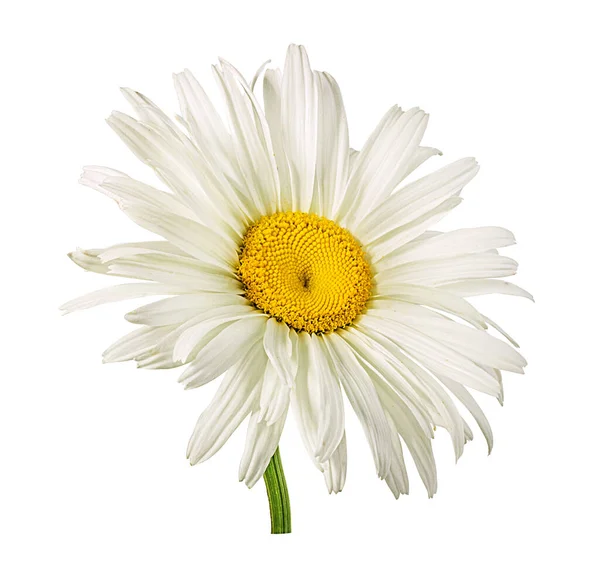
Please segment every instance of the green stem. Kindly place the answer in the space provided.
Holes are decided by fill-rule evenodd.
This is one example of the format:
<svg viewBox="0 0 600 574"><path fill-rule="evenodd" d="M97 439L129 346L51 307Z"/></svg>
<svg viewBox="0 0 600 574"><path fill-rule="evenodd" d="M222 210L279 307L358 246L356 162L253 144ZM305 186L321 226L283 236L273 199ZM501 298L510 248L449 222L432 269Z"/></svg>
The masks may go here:
<svg viewBox="0 0 600 574"><path fill-rule="evenodd" d="M271 534L277 534L291 533L291 515L290 502L287 487L280 456L279 448L277 448L264 474L264 478L269 502L271 522Z"/></svg>

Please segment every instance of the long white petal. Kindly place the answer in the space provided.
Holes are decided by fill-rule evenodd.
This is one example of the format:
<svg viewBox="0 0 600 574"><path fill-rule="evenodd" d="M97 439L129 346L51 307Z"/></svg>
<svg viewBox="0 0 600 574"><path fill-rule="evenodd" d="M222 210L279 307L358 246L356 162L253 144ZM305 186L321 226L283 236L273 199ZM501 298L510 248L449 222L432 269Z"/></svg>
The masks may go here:
<svg viewBox="0 0 600 574"><path fill-rule="evenodd" d="M398 302L406 302L438 309L456 316L475 326L485 328L486 322L481 314L470 304L460 297L441 289L417 285L388 283L385 290L378 285L370 305L379 305L385 308L394 308Z"/></svg>
<svg viewBox="0 0 600 574"><path fill-rule="evenodd" d="M185 361L189 356L198 352L198 346L206 342L205 337L214 329L222 325L231 323L246 319L250 320L262 316L252 306L245 304L244 305L240 299L240 303L213 307L198 311L185 323L178 330L180 333L177 339L173 344L173 359L178 360Z"/></svg>
<svg viewBox="0 0 600 574"><path fill-rule="evenodd" d="M414 171L428 159L436 155L443 155L441 151L436 148L423 146L419 146L413 154L410 161L407 165L405 177Z"/></svg>
<svg viewBox="0 0 600 574"><path fill-rule="evenodd" d="M195 388L213 380L235 364L239 358L243 354L251 347L253 343L261 337L265 327L265 318L257 314L255 318L236 321L226 327L199 352L197 356L178 380L188 388Z"/></svg>
<svg viewBox="0 0 600 574"><path fill-rule="evenodd" d="M187 207L173 195L157 189L110 168L99 166L85 166L79 181L81 184L101 192L115 201L121 208L126 205L144 205L160 209L192 219L196 218L194 212Z"/></svg>
<svg viewBox="0 0 600 574"><path fill-rule="evenodd" d="M292 358L293 349L292 342L290 338L290 328L285 324L272 317L267 320L264 335L264 345L265 351L278 375L289 387L293 387L295 376Z"/></svg>
<svg viewBox="0 0 600 574"><path fill-rule="evenodd" d="M385 481L397 500L401 494L408 494L409 488L408 477L403 456L402 447L395 424L389 413L386 413L387 418L390 426L392 439L393 453L391 468Z"/></svg>
<svg viewBox="0 0 600 574"><path fill-rule="evenodd" d="M455 454L455 459L458 460L463 454L465 442L465 433L464 420L458 411L454 402L443 387L436 377L407 356L403 356L401 363L402 367L405 367L404 374L408 377L407 369L428 389L439 418L435 421L437 425L446 429L451 437Z"/></svg>
<svg viewBox="0 0 600 574"><path fill-rule="evenodd" d="M60 310L66 314L74 311L88 309L102 304L150 296L163 295L175 295L187 292L185 288L176 287L176 286L151 283L131 283L111 286L87 294L67 302L60 306Z"/></svg>
<svg viewBox="0 0 600 574"><path fill-rule="evenodd" d="M525 297L533 301L533 297L530 293L519 287L509 282L491 279L475 279L463 281L455 282L440 286L440 288L446 291L462 297L467 297L497 293L502 294Z"/></svg>
<svg viewBox="0 0 600 574"><path fill-rule="evenodd" d="M377 265L378 270L382 270L395 267L404 264L420 260L436 259L486 251L515 244L514 235L508 230L498 227L482 227L470 229L462 229L440 234L427 240L405 247L392 256L383 258Z"/></svg>
<svg viewBox="0 0 600 574"><path fill-rule="evenodd" d="M454 257L409 263L380 273L376 277L376 281L383 285L389 282L398 282L424 285L429 286L438 286L462 280L469 279L491 278L508 276L516 274L518 263L510 258L491 253L482 253L480 254L471 254Z"/></svg>
<svg viewBox="0 0 600 574"><path fill-rule="evenodd" d="M263 94L265 110L265 116L269 127L280 184L280 191L277 200L277 211L288 211L292 209L292 201L290 177L290 169L284 147L281 108L281 89L282 75L280 69L268 69L265 73L263 83Z"/></svg>
<svg viewBox="0 0 600 574"><path fill-rule="evenodd" d="M431 210L406 225L396 229L392 232L379 239L369 246L368 250L371 256L372 263L376 265L383 258L391 255L423 234L432 226L441 220L463 201L460 197L455 196L448 199Z"/></svg>
<svg viewBox="0 0 600 574"><path fill-rule="evenodd" d="M141 160L154 169L157 174L194 212L200 221L210 226L214 223L226 223L215 226L215 231L226 235L231 231L240 235L242 221L235 209L230 190L220 172L228 170L226 165L219 166L212 152L217 147L213 141L201 148L195 146L188 136L145 96L132 90L124 89L123 93L132 105L142 122L138 122L123 114L114 111L108 122Z"/></svg>
<svg viewBox="0 0 600 574"><path fill-rule="evenodd" d="M342 491L346 480L347 462L347 444L345 432L338 446L329 459L323 465L323 471L326 485L328 492L336 494Z"/></svg>
<svg viewBox="0 0 600 574"><path fill-rule="evenodd" d="M480 367L459 353L412 328L398 323L391 323L371 314L361 316L359 324L373 333L379 333L412 356L436 374L447 376L470 387L495 396L499 395L499 388L496 380Z"/></svg>
<svg viewBox="0 0 600 574"><path fill-rule="evenodd" d="M281 108L283 135L283 142L290 169L290 179L292 195L292 210L308 212L312 203L317 155L318 107L319 101L316 81L310 65L306 51L303 46L289 45L282 79L281 98Z"/></svg>
<svg viewBox="0 0 600 574"><path fill-rule="evenodd" d="M103 362L119 362L134 359L143 354L154 349L155 347L173 328L169 326L165 327L148 327L144 326L133 331L118 340L105 350L103 354Z"/></svg>
<svg viewBox="0 0 600 574"><path fill-rule="evenodd" d="M414 108L403 113L396 113L370 149L366 144L359 154L365 158L357 160L356 167L349 179L348 185L349 189L356 186L356 200L349 209L344 221L353 232L358 222L375 206L387 198L407 174L409 167L427 126L428 116L421 110Z"/></svg>
<svg viewBox="0 0 600 574"><path fill-rule="evenodd" d="M126 314L125 318L132 323L156 326L180 324L207 310L216 307L223 307L241 305L245 304L246 300L236 294L208 293L188 294L171 297L142 306Z"/></svg>
<svg viewBox="0 0 600 574"><path fill-rule="evenodd" d="M347 180L349 159L348 126L343 100L339 87L333 77L326 73L320 72L315 72L319 100L318 129L316 162L315 187L311 211L328 218L332 218L336 207L340 203Z"/></svg>
<svg viewBox="0 0 600 574"><path fill-rule="evenodd" d="M125 213L135 222L142 227L160 235L194 257L204 262L226 270L233 269L237 260L237 244L225 241L209 228L192 220L157 210L153 208L141 207L124 208Z"/></svg>
<svg viewBox="0 0 600 574"><path fill-rule="evenodd" d="M464 446L464 429L463 420L452 401L439 382L429 373L422 369L405 354L399 353L383 343L383 350L378 345L374 345L381 356L379 360L370 358L367 349L364 345L360 346L350 339L351 334L363 338L361 332L353 328L345 334L353 344L359 356L364 357L372 379L377 388L378 392L383 391L385 398L393 403L401 402L404 408L409 409L426 436L432 436L430 427L427 421L446 429L451 436L457 460L462 454ZM425 417L421 416L422 408L426 409ZM390 389L394 390L395 394L389 393ZM371 337L371 343L375 342Z"/></svg>
<svg viewBox="0 0 600 574"><path fill-rule="evenodd" d="M399 190L361 220L356 230L356 234L364 243L368 244L373 242L386 234L410 223L436 207L444 201L457 194L477 174L478 166L474 158L467 158L453 163L406 186Z"/></svg>
<svg viewBox="0 0 600 574"><path fill-rule="evenodd" d="M266 367L266 357L260 345L256 343L227 373L211 402L199 418L193 432L188 445L187 456L192 464L203 462L215 454L225 443L241 423L250 413L252 408L256 401L260 387L259 383Z"/></svg>
<svg viewBox="0 0 600 574"><path fill-rule="evenodd" d="M398 403L386 404L387 413L394 423L398 432L406 444L414 461L420 476L431 499L437 490L437 474L435 460L431 445L431 440L425 435L420 427L415 420L411 412L402 405L402 403Z"/></svg>
<svg viewBox="0 0 600 574"><path fill-rule="evenodd" d="M406 372L397 368L398 362L393 354L386 350L385 346L380 344L361 328L354 327L343 330L342 336L351 346L370 376L373 383L392 390L396 400L401 400L411 411L425 433L433 438L431 427L433 423L432 413L437 412L436 407L428 391L421 383L413 377L406 377Z"/></svg>
<svg viewBox="0 0 600 574"><path fill-rule="evenodd" d="M129 247L125 244L121 246L116 246L105 249L80 249L68 254L72 261L87 271L167 284L192 292L205 292L243 294L242 285L231 270L222 269L189 256L133 246Z"/></svg>
<svg viewBox="0 0 600 574"><path fill-rule="evenodd" d="M374 387L369 377L348 345L341 337L334 332L323 339L328 350L332 368L340 374L340 381L351 404L362 425L374 458L377 473L380 478L385 478L390 469L392 452L390 432L386 417Z"/></svg>
<svg viewBox="0 0 600 574"><path fill-rule="evenodd" d="M173 190L176 195L195 215L204 224L211 227L225 238L232 238L240 232L239 219L229 217L231 212L223 203L223 196L214 192L216 188L214 184L206 179L210 171L203 169L205 163L198 152L189 141L185 145L181 140L159 130L155 127L144 124L125 114L113 112L107 121L109 124L139 159L152 168L161 180Z"/></svg>
<svg viewBox="0 0 600 574"><path fill-rule="evenodd" d="M439 376L441 381L456 397L467 409L474 418L486 440L488 447L488 454L491 453L493 446L493 434L489 422L481 408L469 392L461 385L445 377Z"/></svg>
<svg viewBox="0 0 600 574"><path fill-rule="evenodd" d="M356 153L352 159L352 168L349 174L349 180L339 207L336 213L336 220L344 222L354 206L360 202L362 192L376 174L398 134L394 130L404 113L398 106L393 106L382 118L363 146L361 150ZM388 169L385 175L389 175Z"/></svg>
<svg viewBox="0 0 600 574"><path fill-rule="evenodd" d="M515 339L508 334L503 328L487 316L483 315L484 318L487 324L493 328L507 339L514 347L519 348L520 346ZM496 368L500 368L497 365ZM510 370L509 368L505 370Z"/></svg>
<svg viewBox="0 0 600 574"><path fill-rule="evenodd" d="M100 251L96 256L104 263L109 263L117 259L124 258L129 258L138 255L173 255L179 262L181 257L189 258L189 255L168 241L157 241L132 242L116 244Z"/></svg>
<svg viewBox="0 0 600 574"><path fill-rule="evenodd" d="M175 87L179 101L182 115L199 149L226 174L231 178L237 175L231 160L234 155L231 137L218 113L206 93L191 72L187 69L173 76Z"/></svg>
<svg viewBox="0 0 600 574"><path fill-rule="evenodd" d="M274 423L286 412L289 405L291 388L278 376L271 362L267 361L267 366L263 369L264 373L259 403L260 408L259 413L259 422L264 421L269 425Z"/></svg>
<svg viewBox="0 0 600 574"><path fill-rule="evenodd" d="M248 193L261 215L273 213L276 208L279 191L279 182L276 164L267 121L252 91L240 73L228 62L220 59L220 67L213 67L216 79L223 92L229 115L234 141L234 147Z"/></svg>
<svg viewBox="0 0 600 574"><path fill-rule="evenodd" d="M418 305L398 302L393 309L378 309L375 301L369 313L387 320L409 326L434 339L454 349L478 364L484 364L494 368L522 373L527 361L509 345L482 330L463 325L438 314Z"/></svg>
<svg viewBox="0 0 600 574"><path fill-rule="evenodd" d="M301 331L299 338L299 366L294 389L294 410L308 451L318 467L322 469L322 464L330 458L338 447L344 433L344 410L342 396L336 374L332 372L325 348L322 341L323 337L313 336Z"/></svg>
<svg viewBox="0 0 600 574"><path fill-rule="evenodd" d="M263 475L278 445L287 415L287 410L274 424L269 425L264 421L258 421L259 416L257 411L251 415L248 428L245 449L240 463L239 474L239 480L244 482L251 489Z"/></svg>

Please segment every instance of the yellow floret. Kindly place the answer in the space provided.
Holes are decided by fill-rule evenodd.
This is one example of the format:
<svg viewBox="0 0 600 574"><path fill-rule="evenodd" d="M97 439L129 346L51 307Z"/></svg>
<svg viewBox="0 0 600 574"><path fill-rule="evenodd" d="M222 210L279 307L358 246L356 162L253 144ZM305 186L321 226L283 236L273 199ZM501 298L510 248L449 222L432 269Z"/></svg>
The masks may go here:
<svg viewBox="0 0 600 574"><path fill-rule="evenodd" d="M364 308L371 291L371 272L361 247L352 235L332 221L320 216L298 212L285 212L263 217L246 231L240 252L238 273L246 291L246 297L258 308L295 329L315 333L325 333L350 324Z"/></svg>

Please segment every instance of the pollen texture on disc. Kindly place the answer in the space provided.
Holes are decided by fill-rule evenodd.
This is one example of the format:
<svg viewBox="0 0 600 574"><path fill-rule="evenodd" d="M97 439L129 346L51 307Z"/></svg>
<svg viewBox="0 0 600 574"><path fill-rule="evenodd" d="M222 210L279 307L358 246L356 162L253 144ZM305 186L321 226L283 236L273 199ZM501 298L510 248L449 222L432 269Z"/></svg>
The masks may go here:
<svg viewBox="0 0 600 574"><path fill-rule="evenodd" d="M285 212L263 217L246 231L240 252L238 274L245 288L246 296L256 307L296 329L314 333L329 332L352 323L365 306L371 292L371 272L360 245L350 233L332 221L316 215L297 212Z"/></svg>

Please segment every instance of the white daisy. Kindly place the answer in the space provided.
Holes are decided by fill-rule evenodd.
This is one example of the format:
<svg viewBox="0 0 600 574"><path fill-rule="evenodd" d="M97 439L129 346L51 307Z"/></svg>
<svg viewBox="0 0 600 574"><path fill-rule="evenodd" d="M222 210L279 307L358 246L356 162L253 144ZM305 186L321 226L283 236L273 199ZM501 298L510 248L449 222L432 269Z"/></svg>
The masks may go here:
<svg viewBox="0 0 600 574"><path fill-rule="evenodd" d="M229 113L226 125L189 70L173 76L182 112L176 124L143 95L128 89L122 90L139 119L115 111L107 121L138 158L153 169L169 191L159 190L106 167L86 167L80 182L111 197L134 222L164 239L74 251L69 257L85 270L141 280L102 289L62 306L68 312L112 301L159 295L169 296L131 311L125 318L140 327L116 342L103 353L106 362L133 360L148 369L185 367L178 380L187 388L196 388L225 375L209 407L200 415L186 451L193 465L213 456L246 418L250 420L238 478L251 488L265 473L275 512L287 514L278 443L291 406L309 456L324 476L329 493L342 490L347 472L343 391L363 427L380 478L384 479L395 496L409 492L404 456L407 448L430 497L437 491L436 469L430 441L439 426L450 434L457 459L473 433L454 402L461 402L478 424L492 450L492 430L470 391L476 390L503 400L501 371L522 372L526 362L512 346L486 332L489 325L509 337L464 298L493 292L531 297L527 292L499 278L515 274L518 264L496 250L514 243L513 234L499 227L484 227L443 233L427 231L461 202L460 191L478 172L476 160L466 157L408 184L404 179L439 150L420 145L429 118L421 109L389 109L359 152L349 148L347 120L339 87L329 74L312 70L303 47L291 45L283 68L264 71L262 107L253 91L262 69L249 85L235 68L223 60L213 70Z"/></svg>

